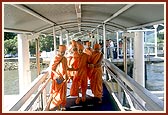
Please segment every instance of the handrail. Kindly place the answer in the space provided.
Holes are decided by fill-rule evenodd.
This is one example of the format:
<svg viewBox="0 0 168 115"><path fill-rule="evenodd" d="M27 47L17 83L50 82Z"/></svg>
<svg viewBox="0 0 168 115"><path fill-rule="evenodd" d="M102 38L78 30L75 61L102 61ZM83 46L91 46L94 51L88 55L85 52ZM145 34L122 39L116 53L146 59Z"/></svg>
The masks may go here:
<svg viewBox="0 0 168 115"><path fill-rule="evenodd" d="M39 88L39 87L46 79L49 74L49 72L45 72L47 73L43 73L38 76L32 83L29 89L25 91L27 92L23 93L14 106L12 107L11 108L9 111L18 111L23 105L31 96L34 92L35 91ZM34 99L33 100L34 102Z"/></svg>
<svg viewBox="0 0 168 115"><path fill-rule="evenodd" d="M132 99L133 99L140 109L146 111L147 109L137 100L139 99L135 99L137 98L132 94L131 93L124 84L124 82L122 82L122 80L116 77L109 68L105 65L106 68L110 74L110 75L114 76L113 77L117 82L123 89L127 96L127 93L131 98Z"/></svg>
<svg viewBox="0 0 168 115"><path fill-rule="evenodd" d="M108 67L109 68L128 86L132 89L134 93L135 93L144 100L149 107L151 107L148 109L155 111L163 111L164 107L163 101L161 100L156 96L151 93L147 89L143 87L139 84L133 79L129 76L127 75L117 67L108 60L106 59L103 60L103 61Z"/></svg>

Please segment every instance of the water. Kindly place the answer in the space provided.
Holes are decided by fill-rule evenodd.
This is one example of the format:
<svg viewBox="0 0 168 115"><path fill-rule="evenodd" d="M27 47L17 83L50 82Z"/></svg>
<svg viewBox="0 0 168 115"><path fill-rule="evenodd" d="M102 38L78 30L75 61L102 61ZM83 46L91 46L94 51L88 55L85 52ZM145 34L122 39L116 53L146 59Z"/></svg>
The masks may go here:
<svg viewBox="0 0 168 115"><path fill-rule="evenodd" d="M18 74L18 70L12 70L8 71L4 71L4 95L10 95L19 94L19 79L17 78L19 78ZM32 78L31 76L31 81L33 81L37 76L37 69L31 69L31 74Z"/></svg>
<svg viewBox="0 0 168 115"><path fill-rule="evenodd" d="M151 91L163 91L164 89L164 63L157 63L153 64L147 64L147 75L146 88Z"/></svg>
<svg viewBox="0 0 168 115"><path fill-rule="evenodd" d="M164 63L157 63L153 64L147 64L147 75L146 88L151 91L163 91L164 89ZM4 71L4 94L6 95L19 94L19 87L18 74L18 70L13 70L9 71ZM37 71L36 69L32 69L31 72L31 76L32 76L31 80L33 81L37 76Z"/></svg>

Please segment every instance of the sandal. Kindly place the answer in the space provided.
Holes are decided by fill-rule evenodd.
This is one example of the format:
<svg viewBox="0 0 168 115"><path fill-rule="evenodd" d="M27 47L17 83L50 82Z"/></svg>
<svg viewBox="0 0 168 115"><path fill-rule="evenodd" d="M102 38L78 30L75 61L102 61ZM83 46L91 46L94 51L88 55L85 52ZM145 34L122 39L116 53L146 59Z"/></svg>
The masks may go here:
<svg viewBox="0 0 168 115"><path fill-rule="evenodd" d="M77 104L79 104L80 100L80 98L78 97L75 102Z"/></svg>

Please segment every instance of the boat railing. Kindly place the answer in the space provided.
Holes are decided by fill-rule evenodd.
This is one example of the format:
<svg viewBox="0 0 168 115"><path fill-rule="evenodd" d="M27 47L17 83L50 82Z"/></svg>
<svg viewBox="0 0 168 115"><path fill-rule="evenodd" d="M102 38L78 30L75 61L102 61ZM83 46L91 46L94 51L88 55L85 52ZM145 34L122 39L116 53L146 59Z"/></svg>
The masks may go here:
<svg viewBox="0 0 168 115"><path fill-rule="evenodd" d="M30 88L28 88L28 90L24 93L22 94L18 100L14 105L9 111L39 111L44 110L47 104L47 98L46 87L49 83L50 80L49 73L48 71L43 71L31 84Z"/></svg>
<svg viewBox="0 0 168 115"><path fill-rule="evenodd" d="M103 60L105 69L107 71L106 75L107 74L114 80L111 80L111 83L105 81L105 83L112 95L112 96L116 96L115 98L122 106L124 108L131 111L135 110L150 111L162 111L164 110L164 106L163 101L159 99L156 95L153 94L145 88L143 87L139 84L132 78L128 75L127 75L121 70L116 66L108 60L106 59ZM117 92L116 90L114 83L117 84ZM110 88L111 86L111 90ZM126 102L127 100L127 104Z"/></svg>

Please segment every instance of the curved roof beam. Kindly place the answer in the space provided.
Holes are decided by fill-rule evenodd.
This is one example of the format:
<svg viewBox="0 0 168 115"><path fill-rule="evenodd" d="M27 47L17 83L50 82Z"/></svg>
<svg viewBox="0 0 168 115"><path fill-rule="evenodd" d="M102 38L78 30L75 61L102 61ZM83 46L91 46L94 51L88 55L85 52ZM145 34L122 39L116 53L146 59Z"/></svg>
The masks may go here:
<svg viewBox="0 0 168 115"><path fill-rule="evenodd" d="M94 28L96 27L90 26L84 26L81 28ZM105 30L109 32L113 32L115 31L108 28ZM73 28L77 28L79 26L70 26L72 27L67 27L67 29ZM57 32L58 32L62 29L58 29L56 30L54 31ZM84 30L81 29L81 31L84 31L88 32L90 31ZM69 32L73 32L75 31L70 31L69 29ZM75 34L79 32L75 32L74 34ZM103 30L103 28L98 28L101 29ZM50 36L52 33L49 33Z"/></svg>
<svg viewBox="0 0 168 115"><path fill-rule="evenodd" d="M123 30L124 29L125 29L127 28L123 26L118 24L112 23L108 23L105 25L110 26L111 26L115 28ZM103 25L101 24L103 23L99 22L94 21L96 22L90 21L82 21L81 24L96 24L94 25L98 24L100 25L96 28L99 28ZM61 23L56 25L55 27L60 26L73 25L79 24L76 22L64 22L66 23ZM53 28L53 26L49 27L48 27L45 29L40 30L35 33L43 32L47 31ZM67 26L66 28L68 28ZM82 28L82 27L81 26L81 28Z"/></svg>

